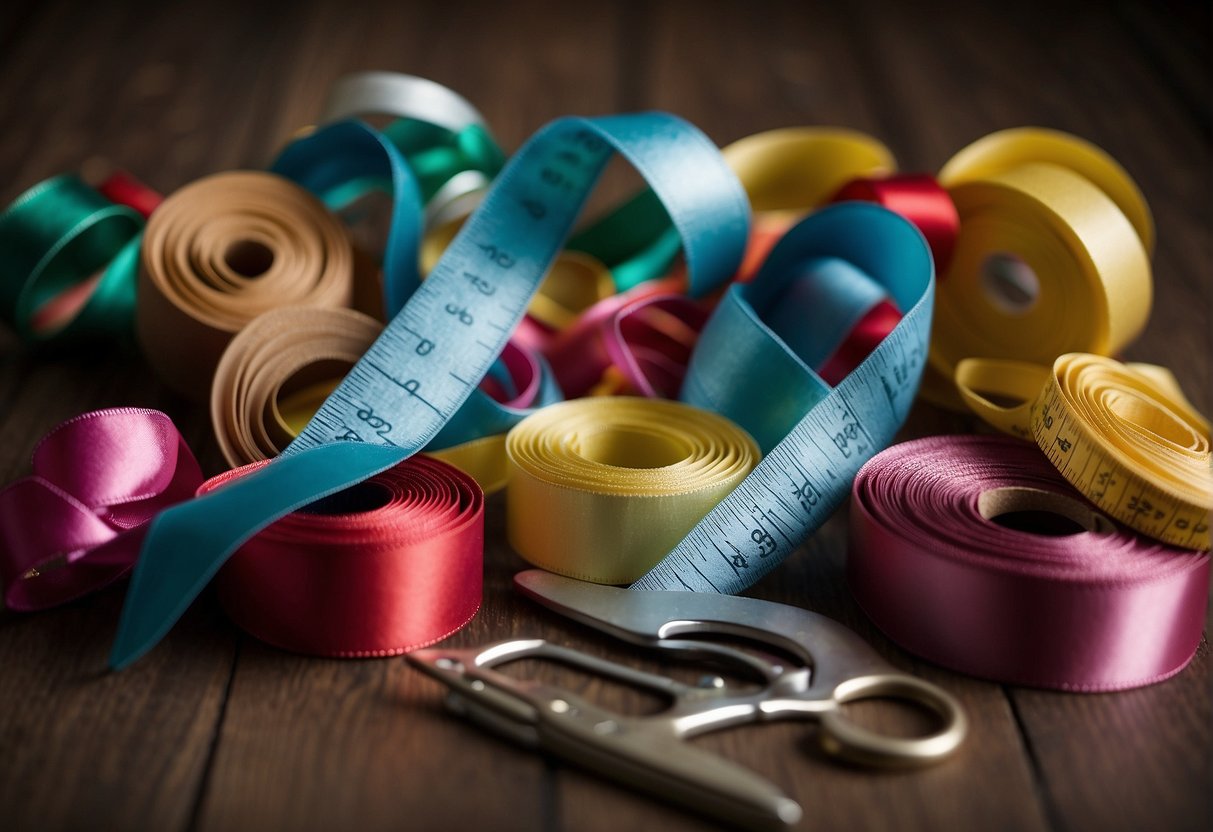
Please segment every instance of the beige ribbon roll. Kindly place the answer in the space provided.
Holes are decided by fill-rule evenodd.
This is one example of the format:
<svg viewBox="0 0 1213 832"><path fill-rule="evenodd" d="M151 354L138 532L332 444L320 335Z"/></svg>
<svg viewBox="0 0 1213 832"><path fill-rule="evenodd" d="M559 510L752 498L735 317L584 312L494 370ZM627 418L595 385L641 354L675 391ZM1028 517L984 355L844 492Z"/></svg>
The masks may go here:
<svg viewBox="0 0 1213 832"><path fill-rule="evenodd" d="M382 331L382 324L356 310L289 306L265 312L235 336L225 351L214 374L210 403L212 423L223 456L232 468L275 456L287 446L325 398Z"/></svg>
<svg viewBox="0 0 1213 832"><path fill-rule="evenodd" d="M270 173L237 171L205 177L173 193L150 217L142 247L136 316L136 333L149 363L166 384L190 398L204 401L221 354L233 336L261 314L281 306L342 307L351 303L354 261L350 243L342 226L318 199L296 184Z"/></svg>

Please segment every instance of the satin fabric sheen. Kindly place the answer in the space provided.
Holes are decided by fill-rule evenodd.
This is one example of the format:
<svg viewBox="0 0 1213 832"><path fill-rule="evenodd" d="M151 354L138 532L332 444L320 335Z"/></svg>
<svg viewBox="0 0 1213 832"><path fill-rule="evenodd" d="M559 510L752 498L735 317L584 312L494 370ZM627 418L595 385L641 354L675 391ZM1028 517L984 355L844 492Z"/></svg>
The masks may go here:
<svg viewBox="0 0 1213 832"><path fill-rule="evenodd" d="M45 436L33 453L32 474L0 490L0 584L4 585L6 607L28 612L64 603L104 587L126 574L137 560L144 525L162 509L191 498L203 478L195 458L169 418L158 411L135 408L121 408L87 413L65 422Z"/></svg>
<svg viewBox="0 0 1213 832"><path fill-rule="evenodd" d="M1044 492L1044 502L1060 500L1091 509L1030 443L1004 437L952 436L917 440L892 447L870 460L854 480L847 575L856 599L881 630L909 651L960 672L1008 683L1075 691L1119 690L1158 682L1182 670L1201 640L1210 576L1209 555L1155 543L1104 521L1094 527L1107 529L1054 537L1008 528L987 519L978 508L984 493L1009 487Z"/></svg>
<svg viewBox="0 0 1213 832"><path fill-rule="evenodd" d="M482 600L483 494L475 481L452 466L426 457L415 457L373 477L356 488L282 518L244 545L227 563L216 580L220 599L230 618L262 641L287 650L321 656L358 657L395 655L439 641L464 626L475 614ZM206 494L269 463L260 462L221 474L202 485L197 493Z"/></svg>

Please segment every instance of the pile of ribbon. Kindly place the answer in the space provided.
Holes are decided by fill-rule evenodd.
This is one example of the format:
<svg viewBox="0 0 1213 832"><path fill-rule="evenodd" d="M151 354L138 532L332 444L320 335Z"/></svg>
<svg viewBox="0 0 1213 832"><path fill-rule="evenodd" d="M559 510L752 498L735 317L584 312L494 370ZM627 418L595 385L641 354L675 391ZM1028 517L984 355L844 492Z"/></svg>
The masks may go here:
<svg viewBox="0 0 1213 832"><path fill-rule="evenodd" d="M315 655L394 655L439 640L468 622L480 604L484 493L505 489L509 543L528 562L572 577L648 590L742 591L776 567L853 494L848 574L859 603L892 639L928 659L986 678L1076 691L1125 688L1169 677L1189 661L1203 629L1213 502L1208 425L1164 369L1115 361L1148 321L1154 228L1144 199L1127 173L1104 152L1077 137L1040 129L1003 130L962 149L936 175L897 173L893 153L868 135L832 128L789 128L750 136L720 150L687 122L661 113L553 121L508 159L473 106L440 84L391 73L359 73L336 84L320 117L264 171L219 172L162 197L123 172L94 189L68 175L33 186L0 216L0 317L40 348L133 337L164 384L208 408L220 450L234 470L204 482L189 450L163 414L129 409L86 414L51 433L34 453L34 474L0 491L0 574L8 607L34 610L70 600L134 570L111 662L120 668L151 649L214 576L231 617L265 642ZM888 449L918 395L941 407L971 411L1017 440L945 437ZM648 187L600 219L574 231L581 207L614 154L636 167ZM381 131L357 118L388 117Z"/></svg>

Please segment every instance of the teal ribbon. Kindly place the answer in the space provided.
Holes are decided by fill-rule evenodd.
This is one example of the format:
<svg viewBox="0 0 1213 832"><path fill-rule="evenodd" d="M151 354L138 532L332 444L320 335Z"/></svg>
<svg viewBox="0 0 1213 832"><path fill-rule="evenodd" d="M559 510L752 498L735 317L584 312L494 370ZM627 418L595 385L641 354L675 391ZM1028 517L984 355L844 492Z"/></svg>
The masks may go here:
<svg viewBox="0 0 1213 832"><path fill-rule="evenodd" d="M908 414L926 363L934 296L934 262L925 239L908 220L874 204L852 202L831 206L804 219L779 241L750 285L732 285L699 337L680 398L687 402L727 414L753 434L767 454L746 480L706 515L666 557L634 584L634 589L739 592L761 579L814 532L846 498L859 467L890 443ZM831 389L810 367L831 353L856 319L886 294L904 314L897 326L857 368Z"/></svg>
<svg viewBox="0 0 1213 832"><path fill-rule="evenodd" d="M158 642L235 549L275 519L395 465L425 446L460 408L493 363L567 237L575 219L613 151L621 154L641 173L661 199L681 236L692 289L701 293L726 281L737 270L748 238L749 204L744 192L712 143L692 126L668 114L652 113L590 119L572 118L556 121L534 136L507 165L483 203L458 234L429 278L422 284L286 452L259 471L210 494L162 513L150 525L125 603L110 661L115 669L127 665ZM383 414L390 427L371 428L358 417L369 408Z"/></svg>
<svg viewBox="0 0 1213 832"><path fill-rule="evenodd" d="M65 344L106 337L129 340L133 318L139 246L143 224L142 217L132 209L111 202L73 175L62 175L41 182L23 193L0 216L0 315L26 342ZM35 326L37 311L65 291L100 273L99 281L78 313L56 330Z"/></svg>

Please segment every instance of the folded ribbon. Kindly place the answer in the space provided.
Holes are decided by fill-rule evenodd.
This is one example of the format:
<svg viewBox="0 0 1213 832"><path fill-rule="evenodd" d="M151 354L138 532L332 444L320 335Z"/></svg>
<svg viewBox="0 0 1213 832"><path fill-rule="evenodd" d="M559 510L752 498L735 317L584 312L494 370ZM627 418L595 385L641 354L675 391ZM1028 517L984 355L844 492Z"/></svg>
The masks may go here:
<svg viewBox="0 0 1213 832"><path fill-rule="evenodd" d="M135 562L142 539L142 527L162 509L191 498L202 479L197 462L170 419L158 411L131 407L85 413L58 426L41 441L33 453L33 474L0 490L0 579L7 608L30 612L63 603L97 590L124 575Z"/></svg>
<svg viewBox="0 0 1213 832"><path fill-rule="evenodd" d="M847 576L862 608L889 637L913 653L956 670L1004 682L1075 691L1117 690L1158 682L1182 670L1202 639L1211 564L1207 554L1155 544L1122 530L1093 511L1030 444L1004 437L951 436L910 441L879 454L861 469L854 482Z"/></svg>
<svg viewBox="0 0 1213 832"><path fill-rule="evenodd" d="M926 174L897 174L879 178L858 178L845 185L834 196L832 202L854 200L875 202L910 220L923 234L932 250L937 274L944 275L950 263L960 223L956 208L950 196L934 177Z"/></svg>
<svg viewBox="0 0 1213 832"><path fill-rule="evenodd" d="M227 562L217 581L220 600L229 616L242 628L269 644L293 651L322 656L360 657L397 655L441 640L469 623L479 607L482 593L483 494L471 477L440 461L418 456L378 474L359 485L285 516L250 540ZM200 486L199 494L209 493L268 464L261 462L221 474Z"/></svg>
<svg viewBox="0 0 1213 832"><path fill-rule="evenodd" d="M37 184L21 195L0 216L0 318L13 326L20 337L32 343L65 342L101 338L126 337L135 306L135 280L142 220L138 213L125 205L114 204L73 175L61 175Z"/></svg>

